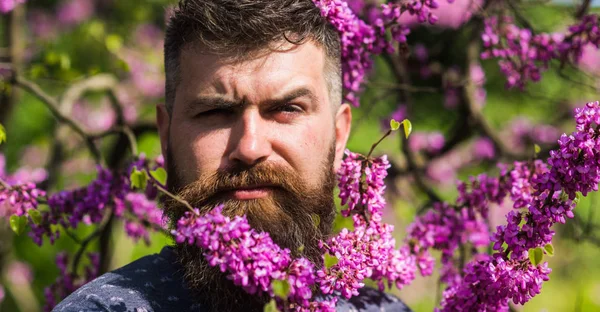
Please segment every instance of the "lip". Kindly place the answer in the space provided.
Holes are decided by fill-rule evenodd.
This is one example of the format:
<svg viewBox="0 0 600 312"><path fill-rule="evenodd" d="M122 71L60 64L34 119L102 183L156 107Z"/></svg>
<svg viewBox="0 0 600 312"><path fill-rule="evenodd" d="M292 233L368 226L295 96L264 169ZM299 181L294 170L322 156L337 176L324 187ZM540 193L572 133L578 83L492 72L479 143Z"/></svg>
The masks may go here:
<svg viewBox="0 0 600 312"><path fill-rule="evenodd" d="M275 186L271 185L258 185L256 186L237 188L226 190L225 194L227 194L227 196L237 200L246 200L262 198L269 196L272 192Z"/></svg>

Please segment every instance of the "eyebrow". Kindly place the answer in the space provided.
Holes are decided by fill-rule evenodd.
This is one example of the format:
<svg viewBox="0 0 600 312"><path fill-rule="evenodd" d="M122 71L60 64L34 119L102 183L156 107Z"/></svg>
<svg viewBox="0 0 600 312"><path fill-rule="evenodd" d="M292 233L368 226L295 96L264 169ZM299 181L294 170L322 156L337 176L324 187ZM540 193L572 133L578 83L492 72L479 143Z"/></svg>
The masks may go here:
<svg viewBox="0 0 600 312"><path fill-rule="evenodd" d="M309 89L305 87L301 87L296 89L295 89L286 94L281 97L266 101L267 104L280 104L289 102L302 97L307 97L311 100L312 104L317 102L317 98L313 92Z"/></svg>
<svg viewBox="0 0 600 312"><path fill-rule="evenodd" d="M188 109L191 110L199 106L204 107L208 109L230 109L243 106L244 103L238 101L234 101L221 96L200 96L188 105Z"/></svg>
<svg viewBox="0 0 600 312"><path fill-rule="evenodd" d="M214 109L234 109L245 105L245 101L237 101L228 99L222 96L217 95L215 96L200 96L188 104L188 110L194 110L196 107L201 106L205 109L209 110ZM265 101L264 104L269 106L286 103L302 97L308 97L313 103L317 101L317 98L311 90L305 87L301 87L291 91L279 98L276 98Z"/></svg>

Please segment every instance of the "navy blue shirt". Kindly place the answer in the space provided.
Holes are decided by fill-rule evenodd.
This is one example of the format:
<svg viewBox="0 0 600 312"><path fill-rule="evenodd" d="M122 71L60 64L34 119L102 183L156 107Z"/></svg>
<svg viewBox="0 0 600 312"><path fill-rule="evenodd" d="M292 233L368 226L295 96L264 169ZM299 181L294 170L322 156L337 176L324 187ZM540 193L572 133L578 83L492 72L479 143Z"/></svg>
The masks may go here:
<svg viewBox="0 0 600 312"><path fill-rule="evenodd" d="M192 301L189 289L185 285L181 266L177 263L175 253L171 247L164 247L161 253L144 257L112 272L107 273L84 285L69 296L54 308L53 312L105 311L116 312L184 311L206 311L203 306ZM411 311L398 298L371 288L364 287L360 291L360 295L349 300L339 296L336 308L337 311L373 311L406 312Z"/></svg>

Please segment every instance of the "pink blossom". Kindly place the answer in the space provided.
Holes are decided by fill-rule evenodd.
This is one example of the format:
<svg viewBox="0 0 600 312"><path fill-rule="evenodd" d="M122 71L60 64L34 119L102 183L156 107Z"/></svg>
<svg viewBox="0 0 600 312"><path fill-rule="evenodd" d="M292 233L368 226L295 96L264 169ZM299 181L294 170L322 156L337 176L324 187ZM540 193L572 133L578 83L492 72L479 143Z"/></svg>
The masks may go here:
<svg viewBox="0 0 600 312"><path fill-rule="evenodd" d="M25 0L0 0L0 13L5 14L13 10L18 4L22 4L25 3Z"/></svg>
<svg viewBox="0 0 600 312"><path fill-rule="evenodd" d="M15 284L20 285L27 285L33 282L33 273L31 267L27 264L23 262L16 261L10 263L7 268L7 276L10 281Z"/></svg>
<svg viewBox="0 0 600 312"><path fill-rule="evenodd" d="M66 25L75 25L80 23L90 18L94 12L95 9L93 0L66 0L61 3L58 9L57 16L60 23Z"/></svg>

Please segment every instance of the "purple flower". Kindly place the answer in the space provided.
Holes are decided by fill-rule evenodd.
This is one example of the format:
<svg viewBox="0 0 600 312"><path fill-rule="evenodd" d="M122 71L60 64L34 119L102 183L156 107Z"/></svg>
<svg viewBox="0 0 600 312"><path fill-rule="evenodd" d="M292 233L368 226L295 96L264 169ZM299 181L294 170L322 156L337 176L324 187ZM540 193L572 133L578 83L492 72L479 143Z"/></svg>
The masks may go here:
<svg viewBox="0 0 600 312"><path fill-rule="evenodd" d="M13 283L17 285L28 285L32 283L33 279L33 273L31 267L27 264L23 262L16 261L10 263L7 268L7 276L9 280Z"/></svg>
<svg viewBox="0 0 600 312"><path fill-rule="evenodd" d="M512 19L506 18L501 24L495 16L487 19L482 37L483 43L486 49L481 55L482 59L498 58L501 71L507 78L506 88L511 88L515 87L523 89L528 81L538 82L541 78L541 73L547 69L552 60L569 61L576 64L581 59L583 46L590 44L600 47L600 35L598 15L587 15L579 23L570 27L567 34L554 34L540 33L533 35L529 29L521 29L514 25Z"/></svg>
<svg viewBox="0 0 600 312"><path fill-rule="evenodd" d="M316 6L321 9L322 16L328 20L340 33L341 45L342 64L343 86L348 92L345 99L355 106L359 106L359 101L358 94L361 90L361 85L365 79L367 72L371 69L373 62L371 58L371 54L377 54L390 49L391 47L385 40L385 29L381 26L379 27L370 25L358 18L348 5L347 1L339 0L313 0Z"/></svg>
<svg viewBox="0 0 600 312"><path fill-rule="evenodd" d="M465 268L465 275L462 281L444 291L440 311L508 311L508 301L512 300L515 304L524 304L534 296L540 293L543 282L549 279L548 274L552 271L547 267L547 263L537 266L532 266L528 260L522 261L506 261L501 257L497 255L486 260L468 263Z"/></svg>
<svg viewBox="0 0 600 312"><path fill-rule="evenodd" d="M91 17L94 12L94 4L93 0L67 0L62 2L58 9L57 16L60 23L67 25L75 25L80 23L86 20Z"/></svg>
<svg viewBox="0 0 600 312"><path fill-rule="evenodd" d="M130 192L126 195L124 201L118 198L114 198L115 206L115 216L123 217L126 210L132 214L132 218L126 219L125 224L125 230L128 235L136 241L143 237L146 244L150 245L150 236L147 228L150 226L159 229L166 229L167 226L163 217L163 211L157 206L156 202L149 200L146 194Z"/></svg>
<svg viewBox="0 0 600 312"><path fill-rule="evenodd" d="M44 307L44 311L50 312L56 304L86 283L98 277L99 273L100 259L99 254L95 253L88 253L87 256L90 262L89 266L84 269L85 274L80 276L68 271L69 260L67 253L61 252L56 257L56 264L59 270L59 275L53 284L43 290L46 301Z"/></svg>
<svg viewBox="0 0 600 312"><path fill-rule="evenodd" d="M440 151L443 147L445 143L445 139L442 133L437 131L435 132L415 132L411 135L408 143L411 150L415 152L425 151L431 154L434 154Z"/></svg>
<svg viewBox="0 0 600 312"><path fill-rule="evenodd" d="M339 197L342 201L342 205L348 204L348 209L342 210L342 215L348 217L353 211L358 210L357 213L368 213L370 217L376 221L380 221L385 201L384 197L385 185L384 179L387 175L387 170L390 166L386 155L381 157L368 160L365 164L365 178L364 189L361 191L361 179L364 157L358 154L345 150L346 156L338 172L338 184L340 191Z"/></svg>
<svg viewBox="0 0 600 312"><path fill-rule="evenodd" d="M8 217L12 215L22 216L27 215L27 211L38 208L38 198L46 195L45 191L38 189L34 183L28 183L20 185L10 186L10 188L5 188L5 186L0 185L0 217Z"/></svg>
<svg viewBox="0 0 600 312"><path fill-rule="evenodd" d="M496 152L494 144L489 138L484 137L480 138L479 138L474 142L473 147L473 151L476 158L481 160L488 159L493 159L495 156Z"/></svg>
<svg viewBox="0 0 600 312"><path fill-rule="evenodd" d="M25 0L0 0L0 13L6 14L7 13L11 11L19 4L21 4L25 3Z"/></svg>

